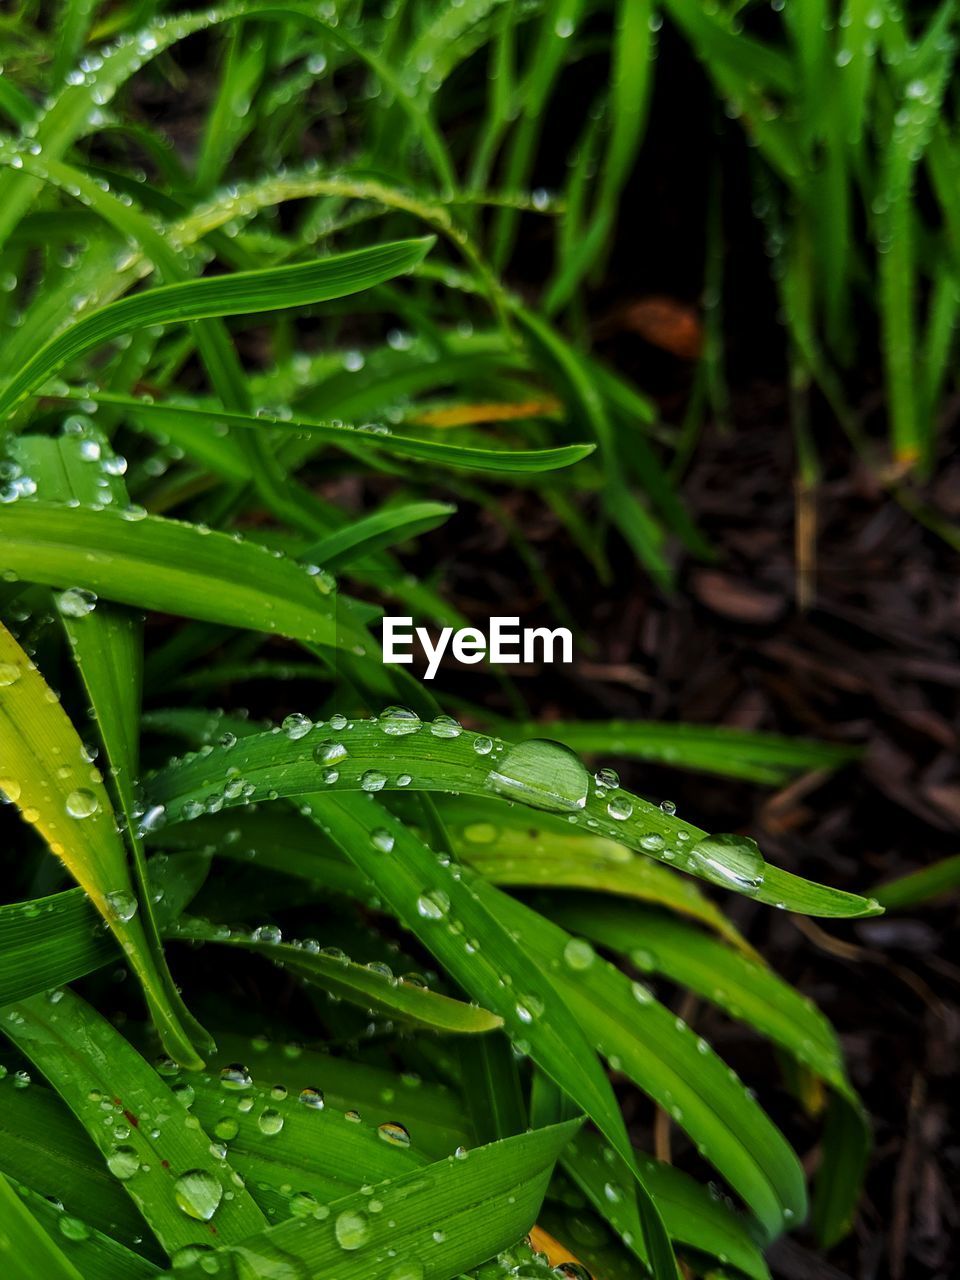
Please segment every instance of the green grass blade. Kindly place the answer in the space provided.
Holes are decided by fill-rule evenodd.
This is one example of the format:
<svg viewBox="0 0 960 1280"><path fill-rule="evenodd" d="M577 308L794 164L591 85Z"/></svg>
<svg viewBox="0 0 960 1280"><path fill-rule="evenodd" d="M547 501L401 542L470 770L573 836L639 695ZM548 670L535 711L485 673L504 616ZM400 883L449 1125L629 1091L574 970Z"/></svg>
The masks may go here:
<svg viewBox="0 0 960 1280"><path fill-rule="evenodd" d="M594 1121L629 1164L632 1156L623 1123L609 1084L580 1026L566 1017L563 1002L552 979L503 926L501 914L481 901L475 885L469 885L369 796L342 794L310 797L313 819L370 879L393 911L470 994L502 1015L507 1031L522 1043L540 1066ZM677 1268L655 1207L638 1179L638 1203L656 1280L673 1280ZM383 860L372 841L373 833L385 828L394 839L395 856Z"/></svg>
<svg viewBox="0 0 960 1280"><path fill-rule="evenodd" d="M452 1158L374 1186L374 1194L383 1211L371 1212L370 1196L359 1193L334 1201L323 1216L294 1218L218 1254L219 1272L226 1280L240 1280L250 1274L271 1274L294 1265L315 1280L337 1280L348 1266L352 1280L380 1280L392 1271L397 1279L406 1274L436 1280L457 1275L483 1262L522 1237L533 1223L545 1193L555 1160L577 1129L578 1121L538 1130L470 1151L466 1159ZM182 1271L186 1280L208 1274L200 1260Z"/></svg>
<svg viewBox="0 0 960 1280"><path fill-rule="evenodd" d="M286 557L275 557L263 547L193 525L145 515L141 511L81 508L30 500L0 509L4 567L24 579L54 586L79 586L105 599L132 606L192 617L223 625L257 629L328 647L363 645L367 639L355 625L344 602L333 605L329 577L312 574Z"/></svg>
<svg viewBox="0 0 960 1280"><path fill-rule="evenodd" d="M39 1224L25 1199L0 1175L0 1262L13 1280L25 1280L32 1276L48 1277L52 1280L82 1280L81 1274L65 1256Z"/></svg>
<svg viewBox="0 0 960 1280"><path fill-rule="evenodd" d="M322 784L323 764L314 759L313 748L328 741L345 749L330 788L339 793L369 789L371 773L375 790L455 792L488 797L497 785L490 777L512 753L507 744L492 753L476 750L473 734L461 732L446 736L443 723L438 735L425 729L402 737L389 737L377 721L357 721L336 730L317 725L311 734L292 743L272 733L247 737L227 752L217 748L200 760L176 764L152 779L148 788L153 803L164 804L170 821L183 817L185 804L195 806L198 815L214 788L223 791L229 766L237 769L248 785L248 800L309 794ZM707 833L644 800L623 793L625 817L615 817L609 812L607 796L591 791L587 771L558 746L536 741L521 752L529 763L522 768L531 783L508 787L509 798L537 809L568 810L576 824L589 822L591 834L605 836L648 856L710 879L692 851ZM731 871L725 885L764 902L807 914L845 917L877 914L881 908L871 900L810 882L766 863L759 882L745 887ZM551 800L558 768L576 785L581 806ZM224 795L222 802L225 809L240 802ZM409 782L397 783L402 774Z"/></svg>
<svg viewBox="0 0 960 1280"><path fill-rule="evenodd" d="M722 1200L682 1171L660 1161L638 1154L637 1159L644 1176L661 1209L668 1232L676 1243L706 1255L754 1280L768 1280L769 1272L751 1232L749 1222L733 1212ZM584 1130L576 1135L563 1159L563 1166L597 1210L637 1252L638 1234L636 1218L626 1197L611 1196L606 1189L624 1180L626 1171L614 1152L593 1132Z"/></svg>
<svg viewBox="0 0 960 1280"><path fill-rule="evenodd" d="M859 756L857 748L724 727L636 721L568 722L550 722L549 735L579 753L589 756L600 755L637 759L770 785L781 785L797 774L808 770L837 768ZM528 724L527 731L535 732L534 726Z"/></svg>
<svg viewBox="0 0 960 1280"><path fill-rule="evenodd" d="M835 1033L819 1011L757 958L749 957L679 919L657 911L607 902L575 903L559 900L548 913L568 930L629 958L641 971L665 976L725 1010L730 1016L750 1024L844 1094L854 1096L845 1075L841 1051Z"/></svg>
<svg viewBox="0 0 960 1280"><path fill-rule="evenodd" d="M92 390L77 395L77 399L89 399L98 404L126 409L134 420L163 434L166 426L176 420L182 426L212 428L216 426L283 433L302 434L316 440L356 450L364 455L383 453L397 457L432 462L459 469L484 471L493 474L536 474L570 466L590 455L595 446L588 444L572 444L540 449L487 449L395 434L381 434L356 428L342 423L317 421L297 414L284 418L268 415L248 415L194 404L154 403Z"/></svg>
<svg viewBox="0 0 960 1280"><path fill-rule="evenodd" d="M43 1073L83 1125L108 1164L123 1171L122 1183L168 1254L193 1244L238 1241L263 1227L264 1219L246 1190L232 1176L228 1165L211 1154L210 1140L198 1126L189 1125L186 1110L164 1081L101 1016L67 989L55 1003L40 995L7 1008L0 1017L0 1027ZM113 1124L104 1126L105 1114L113 1116Z"/></svg>
<svg viewBox="0 0 960 1280"><path fill-rule="evenodd" d="M110 1236L89 1228L85 1222L68 1214L61 1206L39 1195L23 1183L16 1188L17 1194L46 1235L50 1243L70 1265L69 1276L80 1276L85 1280L147 1280L160 1274L158 1266L119 1244ZM38 1266L40 1259L19 1247L15 1247L11 1275L31 1280L37 1275L56 1277L64 1274L48 1266ZM28 1269L24 1272L17 1271L16 1263L28 1262ZM0 1258L5 1257L0 1246ZM0 1182L7 1181L0 1175Z"/></svg>
<svg viewBox="0 0 960 1280"><path fill-rule="evenodd" d="M960 885L960 854L940 860L929 866L874 887L873 893L885 910L899 910L912 909L956 890Z"/></svg>
<svg viewBox="0 0 960 1280"><path fill-rule="evenodd" d="M502 1026L502 1019L486 1010L386 975L371 967L323 954L317 943L312 948L302 943L296 945L270 940L270 934L234 930L225 935L222 928L195 918L182 918L172 935L178 938L226 945L251 951L268 959L309 982L317 984L339 998L415 1026L441 1032L468 1034L488 1032Z"/></svg>
<svg viewBox="0 0 960 1280"><path fill-rule="evenodd" d="M71 360L115 338L149 326L303 306L346 296L412 270L431 248L432 238L396 242L344 253L303 264L224 275L163 286L124 298L88 315L49 341L0 389L0 416L8 413Z"/></svg>
<svg viewBox="0 0 960 1280"><path fill-rule="evenodd" d="M167 995L167 982L162 972L163 956L150 949L142 919L137 913L139 904L111 802L99 772L89 763L83 744L52 690L7 629L0 625L0 742L5 776L1 788L84 889L127 954L169 1053L186 1063L200 1063L194 1047Z"/></svg>

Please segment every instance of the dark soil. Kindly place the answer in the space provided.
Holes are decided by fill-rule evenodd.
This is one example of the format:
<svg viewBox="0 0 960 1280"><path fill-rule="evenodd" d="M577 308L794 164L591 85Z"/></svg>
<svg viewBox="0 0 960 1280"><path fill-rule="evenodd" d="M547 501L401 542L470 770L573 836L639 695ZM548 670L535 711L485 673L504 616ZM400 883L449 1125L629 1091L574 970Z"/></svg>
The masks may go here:
<svg viewBox="0 0 960 1280"><path fill-rule="evenodd" d="M584 632L575 666L521 674L518 683L536 716L633 717L741 726L858 745L863 759L835 774L805 776L779 791L620 761L624 783L649 796L674 799L683 815L714 830L743 830L755 836L771 859L803 875L859 892L959 851L960 791L957 744L960 703L960 557L910 516L850 457L837 432L825 434L825 480L818 493L817 566L809 609L801 613L796 604L794 462L783 397L775 387L755 386L734 401L734 427L707 429L683 489L691 510L720 555L714 566L681 561L678 591L668 598L620 552L612 586L602 584L570 547L562 529L529 495L506 499ZM960 1036L960 968L948 958L958 913L957 895L937 904L860 923L818 925L737 899L729 908L778 971L817 1001L840 1032L853 1078L874 1120L875 1144L861 1209L852 1235L824 1259L802 1235L773 1249L771 1266L783 1280L846 1277L941 1280L960 1274L960 1139L953 1099ZM505 535L491 520L471 510L429 550L432 564L441 556L448 595L481 624L489 611L534 616L545 606L513 570ZM777 1062L757 1052L756 1039L700 1010L698 1023L760 1092L777 1089ZM942 508L960 489L960 462L944 459L936 492ZM783 1121L812 1169L816 1162L817 1125L798 1141L795 1112ZM472 697L482 696L474 677L447 669L440 679L446 692L462 681Z"/></svg>

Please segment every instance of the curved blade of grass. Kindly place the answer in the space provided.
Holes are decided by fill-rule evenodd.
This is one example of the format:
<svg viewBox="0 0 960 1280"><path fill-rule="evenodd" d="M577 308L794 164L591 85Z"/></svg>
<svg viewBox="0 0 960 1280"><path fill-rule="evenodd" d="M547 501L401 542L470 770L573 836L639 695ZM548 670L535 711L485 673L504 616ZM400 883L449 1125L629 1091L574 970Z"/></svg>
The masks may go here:
<svg viewBox="0 0 960 1280"><path fill-rule="evenodd" d="M899 910L910 909L938 898L960 887L960 854L937 861L930 866L874 887L873 893L885 910Z"/></svg>
<svg viewBox="0 0 960 1280"><path fill-rule="evenodd" d="M724 1009L729 1015L754 1027L846 1095L854 1096L845 1074L842 1055L835 1033L823 1015L805 998L758 959L744 955L684 921L661 912L607 901L576 903L557 898L550 906L548 915L570 931L630 958L641 971L662 975Z"/></svg>
<svg viewBox="0 0 960 1280"><path fill-rule="evenodd" d="M11 1006L0 1014L0 1027L48 1079L87 1131L108 1164L116 1159L119 1145L132 1174L122 1183L168 1254L194 1243L239 1240L262 1227L264 1220L248 1192L233 1178L228 1165L212 1156L209 1139L199 1127L190 1126L185 1109L161 1078L108 1022L67 989L55 1003L40 995ZM178 1180L190 1172L197 1173L202 1195L185 1193ZM115 1124L105 1127L103 1102ZM122 1140L114 1134L119 1125L123 1131Z"/></svg>
<svg viewBox="0 0 960 1280"><path fill-rule="evenodd" d="M147 1280L160 1274L158 1266L103 1233L89 1229L86 1223L67 1214L63 1208L38 1194L25 1185L19 1185L15 1191L52 1244L69 1263L71 1277L81 1276L85 1280ZM33 1259L24 1275L25 1279L38 1275L55 1277L63 1274L48 1267L35 1265L39 1259ZM31 1256L15 1246L17 1259L28 1261ZM21 1274L14 1268L12 1277ZM4 1252L0 1246L0 1259Z"/></svg>
<svg viewBox="0 0 960 1280"><path fill-rule="evenodd" d="M0 391L0 415L7 414L69 361L116 338L148 326L304 306L345 296L410 271L425 256L434 241L430 237L379 245L298 264L180 282L131 295L89 314L53 338L19 369Z"/></svg>
<svg viewBox="0 0 960 1280"><path fill-rule="evenodd" d="M482 902L476 888L482 881L466 883L459 868L443 863L407 828L368 796L313 794L307 802L318 825L372 881L393 912L438 959L467 992L502 1015L508 1033L521 1042L540 1067L591 1117L629 1164L631 1152L624 1125L610 1085L580 1025L566 1016L565 1005L552 979L517 939L522 936L504 928L499 911ZM635 1192L656 1280L673 1280L677 1268L659 1216L638 1176ZM373 842L374 834L383 828L393 837L395 853L385 860Z"/></svg>
<svg viewBox="0 0 960 1280"><path fill-rule="evenodd" d="M255 1086L242 1097L253 1104L248 1111L225 1109L223 1092L218 1082L203 1079L195 1083L191 1110L208 1132L225 1135L231 1164L242 1176L271 1222L294 1215L300 1205L290 1196L306 1194L321 1202L341 1197L377 1180L401 1176L427 1164L431 1158L420 1146L418 1129L404 1127L410 1144L392 1127L403 1122L386 1108L390 1117L381 1129L355 1100L349 1114L333 1109L327 1101L322 1109L300 1103L298 1088L281 1098L278 1087ZM325 1081L301 1073L300 1087L318 1091ZM397 1093L395 1077L390 1091ZM448 1146L440 1156L451 1154ZM398 1140L387 1141L383 1134Z"/></svg>
<svg viewBox="0 0 960 1280"><path fill-rule="evenodd" d="M398 457L432 462L461 469L510 474L530 474L554 470L570 466L593 453L595 445L575 444L536 449L487 449L395 434L382 435L341 423L316 421L296 415L282 418L265 414L249 415L193 404L157 403L91 389L77 394L77 398L128 409L131 418L148 426L155 419L157 429L162 433L164 423L176 418L181 425L190 424L303 434L324 442L375 454L381 452Z"/></svg>
<svg viewBox="0 0 960 1280"><path fill-rule="evenodd" d="M83 888L75 888L44 897L0 906L0 1007L26 997L73 981L116 959L122 954ZM161 923L174 920L198 890L208 868L208 858L187 854L168 858L161 856L151 860L148 897L159 897L156 914Z"/></svg>
<svg viewBox="0 0 960 1280"><path fill-rule="evenodd" d="M330 570L336 570L354 563L375 551L394 545L439 527L457 510L455 506L438 503L410 503L394 507L388 507L346 525L300 551L300 560L320 563Z"/></svg>
<svg viewBox="0 0 960 1280"><path fill-rule="evenodd" d="M498 761L508 757L508 743L487 754L477 752L471 732L441 737L425 729L402 737L388 737L377 721L358 720L336 731L320 725L301 740L277 742L277 734L251 735L232 748L229 757L218 747L202 759L177 763L155 776L148 784L152 802L166 805L168 818L181 819L185 803L204 805L214 788L224 788L228 766L236 768L247 783L249 801L315 792L322 768L313 757L313 747L332 739L347 749L332 787L338 792L364 790L363 775L371 770L384 775L380 787L386 790L427 791L490 795L489 774ZM632 808L629 817L615 820L609 813L606 798L591 790L581 810L571 813L577 825L590 824L590 831L694 874L702 874L696 861L687 854L707 833L643 800L620 792ZM767 864L760 885L751 886L750 897L805 914L845 917L877 914L881 909L874 901L805 880ZM519 788L511 798L537 807L539 785L542 795L550 795L559 749L541 745L542 766L529 789ZM223 796L223 808L240 802ZM400 775L409 776L409 783L397 784ZM731 875L730 888L738 887Z"/></svg>
<svg viewBox="0 0 960 1280"><path fill-rule="evenodd" d="M814 1184L811 1225L822 1248L830 1248L837 1243L850 1231L866 1170L872 1143L870 1121L863 1107L836 1093L832 1096L828 1105L822 1144L821 1160Z"/></svg>
<svg viewBox="0 0 960 1280"><path fill-rule="evenodd" d="M840 745L745 731L729 727L650 722L601 721L597 722L550 722L549 735L581 754L639 759L772 785L779 785L801 772L814 769L836 768L858 757L859 749ZM519 727L519 732L537 732L534 725Z"/></svg>
<svg viewBox="0 0 960 1280"><path fill-rule="evenodd" d="M564 821L552 826L545 815L513 810L496 803L450 797L441 805L441 815L455 853L495 885L520 888L583 889L660 905L712 928L736 947L751 955L752 948L716 905L701 893L696 883L647 857L639 857L610 839L572 832ZM156 836L167 849L207 849L221 857L253 860L263 871L278 872L365 901L371 886L335 848L317 840L314 826L293 811L214 813L162 831ZM214 743L224 730L219 729L206 738Z"/></svg>
<svg viewBox="0 0 960 1280"><path fill-rule="evenodd" d="M431 1160L447 1154L462 1145L474 1145L478 1135L472 1132L461 1098L446 1086L412 1076L397 1077L392 1069L297 1046L294 1053L285 1045L259 1038L254 1040L216 1028L219 1053L213 1065L241 1062L247 1066L257 1087L279 1085L295 1100L305 1086L320 1088L325 1098L324 1113L360 1111L363 1123L379 1128L380 1123L400 1122L410 1132L414 1150L424 1152ZM486 1041L472 1041L473 1047Z"/></svg>
<svg viewBox="0 0 960 1280"><path fill-rule="evenodd" d="M24 579L54 586L81 586L110 601L230 626L259 630L329 647L364 647L369 641L349 618L349 607L340 599L334 606L328 578L313 575L286 557L273 555L264 547L194 525L131 511L85 508L29 500L0 509L0 542L3 567Z"/></svg>
<svg viewBox="0 0 960 1280"><path fill-rule="evenodd" d="M750 1222L736 1214L708 1189L678 1169L638 1153L636 1158L663 1214L668 1231L676 1243L698 1251L756 1280L767 1280L769 1272L758 1246L752 1237ZM606 1190L625 1178L626 1172L622 1162L597 1134L584 1130L575 1136L562 1160L563 1166L597 1210L640 1257L644 1256L637 1243L639 1237L636 1217L626 1197L611 1196Z"/></svg>
<svg viewBox="0 0 960 1280"><path fill-rule="evenodd" d="M54 1280L82 1280L81 1274L65 1256L38 1222L25 1200L8 1182L5 1177L0 1176L0 1262L12 1277L44 1276Z"/></svg>
<svg viewBox="0 0 960 1280"><path fill-rule="evenodd" d="M79 618L61 610L61 621L93 711L110 768L111 783L126 821L127 840L132 850L140 917L148 946L165 986L165 999L195 1043L209 1048L209 1038L187 1009L166 967L153 907L142 844L137 828L135 786L139 773L139 720L142 677L142 624L126 609L104 602ZM95 504L110 501L127 508L129 501L125 484L116 466L117 460L104 433L89 429L82 436L75 434L57 437L26 436L16 440L13 455L35 482L39 497L65 503Z"/></svg>
<svg viewBox="0 0 960 1280"><path fill-rule="evenodd" d="M715 1167L746 1202L770 1238L806 1215L806 1197L803 1172L795 1153L752 1096L716 1054L650 992L601 958L570 964L570 934L513 898L498 894L497 911L502 922L525 943L541 965L548 969L570 1013L602 1055L619 1067L687 1132L701 1156ZM479 879L470 886L486 902L497 891Z"/></svg>
<svg viewBox="0 0 960 1280"><path fill-rule="evenodd" d="M88 761L83 744L52 690L7 629L0 623L0 754L5 775L1 787L84 889L130 959L169 1054L187 1063L200 1064L194 1047L167 995L167 983L162 974L163 956L151 950L138 910L138 901L110 799L99 773Z"/></svg>
<svg viewBox="0 0 960 1280"><path fill-rule="evenodd" d="M164 1255L151 1234L144 1231L144 1221L138 1209L106 1166L99 1151L57 1095L35 1079L26 1087L15 1087L16 1079L10 1076L0 1084L0 1170L14 1182L32 1188L46 1203L63 1205L64 1215L109 1238L127 1250L136 1248L152 1261L159 1263Z"/></svg>
<svg viewBox="0 0 960 1280"><path fill-rule="evenodd" d="M323 954L319 948L268 941L241 931L231 931L227 937L221 928L198 918L182 918L171 936L184 939L232 946L251 951L352 1003L420 1027L440 1032L470 1034L488 1032L502 1026L502 1018L486 1010L386 975L376 970L350 960Z"/></svg>
<svg viewBox="0 0 960 1280"><path fill-rule="evenodd" d="M543 1199L555 1161L578 1127L576 1121L524 1134L471 1151L466 1159L450 1158L373 1187L383 1211L370 1213L370 1196L357 1193L334 1201L324 1216L294 1218L218 1253L219 1274L227 1280L275 1273L277 1268L299 1267L314 1280L338 1280L347 1265L352 1280L379 1280L392 1269L399 1278L402 1265L424 1280L445 1280L481 1263L521 1238L533 1223ZM201 1261L183 1270L184 1280L201 1280L206 1273ZM349 1263L345 1262L343 1240L348 1239Z"/></svg>

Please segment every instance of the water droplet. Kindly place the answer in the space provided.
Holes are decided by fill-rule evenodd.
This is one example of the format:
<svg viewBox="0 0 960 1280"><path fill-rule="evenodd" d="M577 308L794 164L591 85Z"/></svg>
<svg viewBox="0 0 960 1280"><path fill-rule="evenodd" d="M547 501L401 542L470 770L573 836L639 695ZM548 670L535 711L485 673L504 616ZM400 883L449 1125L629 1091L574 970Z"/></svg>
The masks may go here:
<svg viewBox="0 0 960 1280"><path fill-rule="evenodd" d="M194 1169L186 1172L178 1177L174 1185L175 1200L182 1212L193 1219L206 1222L211 1220L219 1207L223 1196L223 1189L217 1178L210 1172L200 1169Z"/></svg>
<svg viewBox="0 0 960 1280"><path fill-rule="evenodd" d="M690 868L713 883L748 894L757 892L763 882L766 865L763 856L754 840L737 834L723 833L708 836L697 842L689 852Z"/></svg>
<svg viewBox="0 0 960 1280"><path fill-rule="evenodd" d="M430 731L433 736L443 739L451 739L459 737L462 732L462 726L452 717L445 715L439 715L431 722Z"/></svg>
<svg viewBox="0 0 960 1280"><path fill-rule="evenodd" d="M371 844L380 851L388 853L392 851L395 845L395 837L387 830L383 828L376 828L371 833Z"/></svg>
<svg viewBox="0 0 960 1280"><path fill-rule="evenodd" d="M417 900L417 912L424 920L437 921L443 919L448 915L450 906L449 898L442 890L431 890L419 896Z"/></svg>
<svg viewBox="0 0 960 1280"><path fill-rule="evenodd" d="M139 1155L133 1147L125 1145L119 1145L108 1154L106 1161L109 1171L117 1178L123 1181L129 1180L139 1171L141 1163Z"/></svg>
<svg viewBox="0 0 960 1280"><path fill-rule="evenodd" d="M239 1123L235 1117L231 1116L226 1116L218 1119L215 1123L212 1131L215 1136L225 1142L233 1141L239 1134Z"/></svg>
<svg viewBox="0 0 960 1280"><path fill-rule="evenodd" d="M473 750L479 755L486 755L490 753L493 747L492 739L484 735L480 735L473 740Z"/></svg>
<svg viewBox="0 0 960 1280"><path fill-rule="evenodd" d="M675 802L668 800L662 800L660 803L660 810L669 816L675 816L677 809Z"/></svg>
<svg viewBox="0 0 960 1280"><path fill-rule="evenodd" d="M347 758L348 752L346 748L342 743L332 740L325 740L315 747L312 754L315 762L325 768L329 768Z"/></svg>
<svg viewBox="0 0 960 1280"><path fill-rule="evenodd" d="M4 662L0 664L0 687L9 687L16 683L21 677L21 671L18 665Z"/></svg>
<svg viewBox="0 0 960 1280"><path fill-rule="evenodd" d="M314 1087L304 1087L299 1094L299 1102L303 1105L311 1109L322 1110L324 1107L324 1095L322 1091Z"/></svg>
<svg viewBox="0 0 960 1280"><path fill-rule="evenodd" d="M386 1280L423 1280L424 1274L424 1268L415 1258L398 1262L389 1272Z"/></svg>
<svg viewBox="0 0 960 1280"><path fill-rule="evenodd" d="M607 804L607 811L609 816L619 821L623 821L629 819L633 813L633 803L629 796L624 793L620 793L609 800Z"/></svg>
<svg viewBox="0 0 960 1280"><path fill-rule="evenodd" d="M334 1227L336 1239L341 1248L348 1251L357 1250L369 1241L371 1232L369 1223L365 1215L359 1211L345 1210L337 1216Z"/></svg>
<svg viewBox="0 0 960 1280"><path fill-rule="evenodd" d="M66 798L65 805L67 813L75 819L83 819L91 816L97 812L100 806L97 796L90 790L81 788L70 792Z"/></svg>
<svg viewBox="0 0 960 1280"><path fill-rule="evenodd" d="M290 1198L289 1205L291 1213L294 1217L313 1217L320 1206L315 1196L305 1190L296 1193Z"/></svg>
<svg viewBox="0 0 960 1280"><path fill-rule="evenodd" d="M574 971L584 971L592 966L596 958L596 954L590 942L585 939L571 937L564 947L563 958L567 966Z"/></svg>
<svg viewBox="0 0 960 1280"><path fill-rule="evenodd" d="M277 945L281 943L282 939L282 933L279 927L272 925L263 925L254 929L251 934L251 940L255 942L260 942L272 945Z"/></svg>
<svg viewBox="0 0 960 1280"><path fill-rule="evenodd" d="M615 770L605 767L596 771L594 778L596 785L599 790L606 791L613 790L619 787L620 783L619 776Z"/></svg>
<svg viewBox="0 0 960 1280"><path fill-rule="evenodd" d="M113 917L123 923L129 922L134 916L138 909L138 903L136 898L132 893L120 890L106 894L106 902Z"/></svg>
<svg viewBox="0 0 960 1280"><path fill-rule="evenodd" d="M253 1079L247 1067L243 1064L233 1063L223 1067L220 1072L220 1084L225 1090L233 1092L240 1092L251 1088L253 1084Z"/></svg>
<svg viewBox="0 0 960 1280"><path fill-rule="evenodd" d="M387 781L386 775L378 770L372 769L364 772L360 780L361 789L368 792L377 792L383 789Z"/></svg>
<svg viewBox="0 0 960 1280"><path fill-rule="evenodd" d="M279 1133L282 1129L284 1125L284 1118L280 1111L272 1108L267 1108L262 1112L258 1118L258 1127L262 1133L268 1136L273 1136Z"/></svg>
<svg viewBox="0 0 960 1280"><path fill-rule="evenodd" d="M74 619L86 616L95 610L98 600L97 596L92 592L78 587L74 587L61 592L56 598L57 607L62 615Z"/></svg>
<svg viewBox="0 0 960 1280"><path fill-rule="evenodd" d="M12 777L0 776L0 803L16 803L20 797L21 793L21 786L18 780Z"/></svg>
<svg viewBox="0 0 960 1280"><path fill-rule="evenodd" d="M486 785L499 794L543 810L558 812L576 811L585 808L589 783L587 771L577 756L564 745L548 740L533 739L514 746L487 776Z"/></svg>
<svg viewBox="0 0 960 1280"><path fill-rule="evenodd" d="M305 736L313 726L312 720L304 714L299 712L294 712L285 717L281 725L282 730L289 739L295 741Z"/></svg>
<svg viewBox="0 0 960 1280"><path fill-rule="evenodd" d="M410 1135L404 1126L396 1122L383 1122L378 1127L378 1134L381 1139L391 1145L403 1147L409 1147L411 1143Z"/></svg>
<svg viewBox="0 0 960 1280"><path fill-rule="evenodd" d="M64 1214L58 1218L58 1225L60 1233L67 1239L78 1242L87 1240L90 1236L90 1230L84 1222L77 1218Z"/></svg>
<svg viewBox="0 0 960 1280"><path fill-rule="evenodd" d="M379 716L377 721L378 725L383 732L391 736L404 736L418 732L421 727L421 720L416 713L406 707L394 705L384 709Z"/></svg>

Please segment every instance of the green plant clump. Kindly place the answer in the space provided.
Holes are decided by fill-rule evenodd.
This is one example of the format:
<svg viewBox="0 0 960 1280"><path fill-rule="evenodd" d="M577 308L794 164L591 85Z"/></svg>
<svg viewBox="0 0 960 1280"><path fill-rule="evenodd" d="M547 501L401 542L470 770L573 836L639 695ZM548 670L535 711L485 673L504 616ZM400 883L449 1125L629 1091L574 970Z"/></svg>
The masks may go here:
<svg viewBox="0 0 960 1280"><path fill-rule="evenodd" d="M506 516L502 494L524 486L553 506L602 579L609 571L600 526L614 526L646 569L667 581L666 531L705 551L652 448L650 404L577 342L576 291L603 260L642 128L655 15L646 2L592 15L580 2L363 6L257 0L196 11L155 4L25 3L0 20L0 324L0 790L8 803L0 937L0 1255L15 1276L425 1279L505 1276L679 1274L766 1277L765 1245L809 1216L800 1159L749 1088L666 1002L673 983L751 1027L776 1048L796 1104L826 1121L811 1221L824 1244L849 1225L867 1145L864 1116L827 1020L765 964L717 903L716 889L810 916L871 916L878 903L786 873L743 836L710 833L622 788L604 757L651 759L769 783L843 761L838 750L749 734L641 724L507 724L470 705L454 720L407 671L381 663L375 626L385 607L453 627L464 621L431 579L403 569L406 547L471 502ZM588 120L555 231L557 259L541 308L529 308L504 279L524 219L557 220L560 203L529 186L544 116L590 19L609 58L609 94ZM674 0L665 9L703 47L723 84L749 51L784 95L794 89L794 68L733 38L718 16ZM688 1145L684 1169L634 1149L607 1067L646 1095ZM342 497L351 483L375 480L376 500L359 516ZM509 529L519 561L538 571L519 529ZM468 109L479 61L484 95Z"/></svg>

